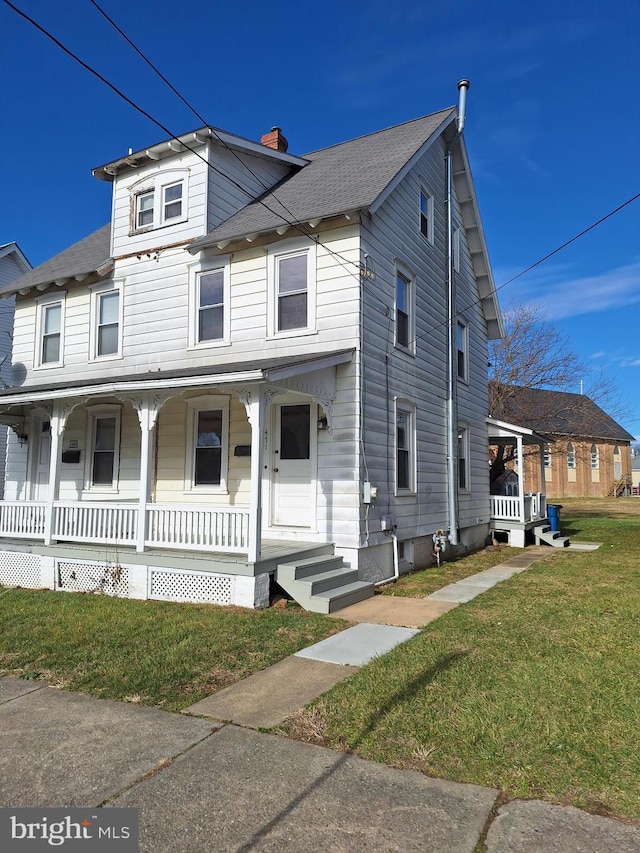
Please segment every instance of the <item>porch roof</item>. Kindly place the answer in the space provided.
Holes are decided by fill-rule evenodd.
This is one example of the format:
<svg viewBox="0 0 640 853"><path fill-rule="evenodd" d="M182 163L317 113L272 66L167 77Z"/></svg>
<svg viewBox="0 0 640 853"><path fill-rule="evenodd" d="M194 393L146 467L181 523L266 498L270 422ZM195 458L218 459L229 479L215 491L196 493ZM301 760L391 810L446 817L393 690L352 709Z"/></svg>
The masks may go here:
<svg viewBox="0 0 640 853"><path fill-rule="evenodd" d="M543 436L530 429L490 418L487 418L488 439L491 444L503 444L511 442L515 438L520 437L524 445L543 445L554 442L548 438Z"/></svg>
<svg viewBox="0 0 640 853"><path fill-rule="evenodd" d="M349 362L352 358L354 349L346 349L306 356L294 356L231 363L224 365L219 365L125 376L106 382L102 379L68 381L64 386L48 384L33 386L27 389L19 388L5 389L0 396L0 408L8 408L22 404L89 396L101 396L113 394L181 388L185 389L192 385L199 387L252 382L277 382L290 377Z"/></svg>

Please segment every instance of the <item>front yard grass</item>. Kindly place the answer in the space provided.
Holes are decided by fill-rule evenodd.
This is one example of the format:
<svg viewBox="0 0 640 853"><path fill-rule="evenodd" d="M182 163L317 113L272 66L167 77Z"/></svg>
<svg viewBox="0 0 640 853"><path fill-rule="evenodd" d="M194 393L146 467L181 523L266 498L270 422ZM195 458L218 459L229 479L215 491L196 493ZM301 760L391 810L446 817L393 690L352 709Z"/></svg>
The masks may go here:
<svg viewBox="0 0 640 853"><path fill-rule="evenodd" d="M0 674L43 680L52 685L101 697L150 705L174 712L348 626L344 622L293 608L254 611L240 608L117 599L102 595L7 589L0 594Z"/></svg>
<svg viewBox="0 0 640 853"><path fill-rule="evenodd" d="M419 635L361 670L284 724L283 730L291 736L358 753L366 758L448 779L476 783L502 789L508 797L535 798L572 805L602 814L640 819L640 623L640 500L564 501L560 526L574 538L602 542L598 552L561 552L429 624Z"/></svg>

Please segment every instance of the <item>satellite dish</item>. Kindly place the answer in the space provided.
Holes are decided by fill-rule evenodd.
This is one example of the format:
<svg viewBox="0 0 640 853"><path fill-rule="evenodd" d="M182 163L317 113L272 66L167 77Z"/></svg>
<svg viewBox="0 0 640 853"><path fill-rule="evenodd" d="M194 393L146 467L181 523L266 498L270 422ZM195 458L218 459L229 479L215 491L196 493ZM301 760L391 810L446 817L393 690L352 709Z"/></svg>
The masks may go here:
<svg viewBox="0 0 640 853"><path fill-rule="evenodd" d="M15 363L11 365L10 374L10 387L19 387L23 385L27 377L27 367L22 363Z"/></svg>

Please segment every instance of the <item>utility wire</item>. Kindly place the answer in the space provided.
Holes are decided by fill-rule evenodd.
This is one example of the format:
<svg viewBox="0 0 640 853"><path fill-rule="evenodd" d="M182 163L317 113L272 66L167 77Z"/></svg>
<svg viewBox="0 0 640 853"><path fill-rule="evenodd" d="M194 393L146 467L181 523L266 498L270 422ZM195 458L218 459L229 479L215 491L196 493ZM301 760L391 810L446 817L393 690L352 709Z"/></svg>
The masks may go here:
<svg viewBox="0 0 640 853"><path fill-rule="evenodd" d="M158 127L173 140L177 142L204 162L207 167L235 186L241 191L252 201L261 205L280 220L285 225L294 229L323 248L337 260L347 273L357 279L358 275L344 264L354 265L355 263L331 249L320 241L316 236L308 232L298 223L287 220L285 216L271 207L261 198L255 198L254 193L220 170L199 153L185 143L162 123L129 97L99 72L84 61L36 21L8 0L2 0L5 4L50 40L67 55L79 64L87 71L98 79L134 109ZM270 189L263 184L263 186L282 207L286 210L285 206L278 200ZM221 141L213 128L209 128L214 135ZM204 124L209 127L205 120Z"/></svg>

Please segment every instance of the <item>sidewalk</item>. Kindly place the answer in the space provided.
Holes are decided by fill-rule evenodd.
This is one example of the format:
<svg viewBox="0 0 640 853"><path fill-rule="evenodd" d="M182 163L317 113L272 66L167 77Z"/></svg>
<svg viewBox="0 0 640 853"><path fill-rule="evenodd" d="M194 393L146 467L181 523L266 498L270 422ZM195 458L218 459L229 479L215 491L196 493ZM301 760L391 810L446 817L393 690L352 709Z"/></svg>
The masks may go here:
<svg viewBox="0 0 640 853"><path fill-rule="evenodd" d="M135 807L140 813L140 850L144 853L217 853L259 851L307 853L389 851L424 851L436 853L474 853L481 846L488 853L640 853L640 827L533 800L501 803L498 790L429 778L417 772L399 770L342 753L254 730L274 724L370 660L414 635L418 627L531 564L541 556L532 550L419 601L378 595L360 614L368 619L188 709L188 713L176 714L52 689L38 683L11 678L0 678L0 807ZM203 716L241 722L246 727L214 721ZM357 621L352 607L338 617Z"/></svg>

